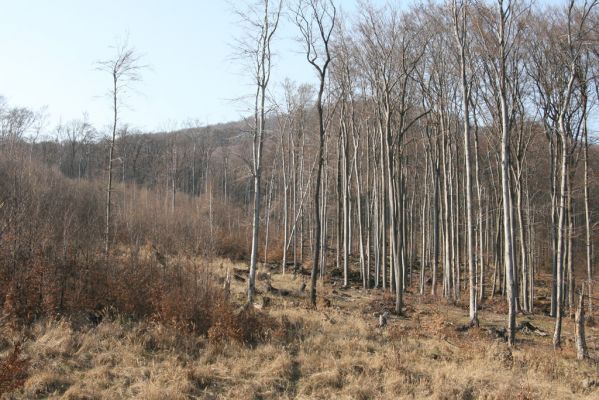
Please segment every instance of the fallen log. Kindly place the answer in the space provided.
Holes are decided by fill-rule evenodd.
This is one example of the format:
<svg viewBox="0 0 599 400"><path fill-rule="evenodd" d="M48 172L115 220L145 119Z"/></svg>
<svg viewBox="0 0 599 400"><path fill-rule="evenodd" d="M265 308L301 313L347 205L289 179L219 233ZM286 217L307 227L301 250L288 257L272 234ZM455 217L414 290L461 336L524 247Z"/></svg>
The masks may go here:
<svg viewBox="0 0 599 400"><path fill-rule="evenodd" d="M272 286L272 285L269 280L267 283L266 289L267 287L267 292L274 294L276 294L282 296L288 296L290 295L290 291L285 289L278 289Z"/></svg>

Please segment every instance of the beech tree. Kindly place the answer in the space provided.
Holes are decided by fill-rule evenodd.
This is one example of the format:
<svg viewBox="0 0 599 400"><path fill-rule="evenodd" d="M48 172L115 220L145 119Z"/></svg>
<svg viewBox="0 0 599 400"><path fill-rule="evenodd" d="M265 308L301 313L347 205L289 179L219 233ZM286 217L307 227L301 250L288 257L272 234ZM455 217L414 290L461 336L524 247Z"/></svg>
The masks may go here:
<svg viewBox="0 0 599 400"><path fill-rule="evenodd" d="M272 5L269 0L262 0L239 12L247 28L245 33L249 36L240 39L239 50L248 60L255 87L252 134L252 171L254 192L252 216L252 240L247 295L247 304L252 304L255 293L255 283L260 227L261 198L262 158L263 149L266 133L266 120L268 112L266 101L268 86L270 81L272 60L272 44L274 36L277 30L282 10L282 0L276 1Z"/></svg>
<svg viewBox="0 0 599 400"><path fill-rule="evenodd" d="M107 169L107 174L105 216L105 253L107 257L110 251L111 219L111 205L113 178L113 166L116 136L119 122L120 112L124 99L132 83L139 81L141 78L141 72L144 67L140 62L140 55L125 41L113 47L114 53L113 57L104 61L98 61L98 70L109 74L111 78L111 86L108 92L111 103L113 117L111 127L111 133L109 139L109 143Z"/></svg>
<svg viewBox="0 0 599 400"><path fill-rule="evenodd" d="M321 246L321 185L322 173L324 162L324 151L326 131L328 121L325 115L324 102L324 97L327 74L331 59L331 37L335 26L337 15L336 8L332 0L300 0L292 11L295 23L300 32L300 38L307 61L316 71L319 81L317 93L316 108L318 115L318 128L319 140L316 175L314 186L314 239L311 278L311 292L310 297L312 305L316 306L316 286L319 270Z"/></svg>
<svg viewBox="0 0 599 400"><path fill-rule="evenodd" d="M511 139L515 123L514 118L520 91L518 81L511 78L520 73L519 55L523 34L523 21L527 14L528 7L519 1L511 0L498 0L493 8L482 6L478 7L477 19L478 41L484 66L489 95L486 102L499 132L500 140L500 166L503 244L503 260L508 308L508 342L510 346L515 344L517 298L516 275L516 268L514 252L514 225L513 221Z"/></svg>
<svg viewBox="0 0 599 400"><path fill-rule="evenodd" d="M470 108L471 98L470 91L471 85L467 75L468 37L468 5L464 0L458 4L457 0L454 0L452 9L453 13L454 27L455 38L458 46L462 95L462 105L464 132L464 152L466 184L466 213L467 217L466 226L467 253L469 280L469 316L471 325L478 325L477 308L477 293L475 285L475 264L473 214L472 185L471 163L470 152L471 143L470 116Z"/></svg>
<svg viewBox="0 0 599 400"><path fill-rule="evenodd" d="M565 239L565 221L567 210L571 197L571 190L568 190L572 178L568 172L572 147L575 147L582 127L584 123L584 116L580 119L573 120L574 115L579 115L579 103L576 97L576 80L579 70L587 33L587 20L593 8L597 5L597 1L585 2L580 7L572 0L566 6L565 17L565 37L560 35L556 38L561 46L557 46L553 49L558 52L558 56L563 66L564 79L560 82L566 84L561 88L557 106L557 122L561 145L560 185L559 196L557 251L556 257L557 273L556 319L553 343L555 348L561 347L561 329L563 309L564 289L563 281L565 256L563 252ZM573 295L573 284L568 291ZM571 264L571 254L567 261ZM573 279L571 271L569 279ZM570 244L567 249L572 249ZM570 229L568 235L572 234Z"/></svg>

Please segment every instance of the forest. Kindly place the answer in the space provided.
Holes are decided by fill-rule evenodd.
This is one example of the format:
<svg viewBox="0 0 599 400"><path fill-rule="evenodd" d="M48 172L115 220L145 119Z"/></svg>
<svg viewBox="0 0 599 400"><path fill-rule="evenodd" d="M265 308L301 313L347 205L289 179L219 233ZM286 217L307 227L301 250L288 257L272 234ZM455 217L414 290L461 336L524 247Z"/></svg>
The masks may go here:
<svg viewBox="0 0 599 400"><path fill-rule="evenodd" d="M49 127L43 111L0 101L0 397L9 399L192 398L393 398L486 399L596 398L599 394L599 291L596 274L599 239L599 118L599 8L597 0L567 0L551 6L519 0L455 0L410 4L360 2L356 14L346 14L340 2L332 0L255 0L240 5L239 18L245 32L232 49L252 83L251 112L241 120L212 125L189 121L163 132L141 131L127 124L124 102L128 92L148 78L140 55L128 43L115 47L113 58L96 63L109 84L110 130L91 125L87 115ZM270 81L277 64L277 39L283 24L296 32L296 47L314 73L314 83Z"/></svg>

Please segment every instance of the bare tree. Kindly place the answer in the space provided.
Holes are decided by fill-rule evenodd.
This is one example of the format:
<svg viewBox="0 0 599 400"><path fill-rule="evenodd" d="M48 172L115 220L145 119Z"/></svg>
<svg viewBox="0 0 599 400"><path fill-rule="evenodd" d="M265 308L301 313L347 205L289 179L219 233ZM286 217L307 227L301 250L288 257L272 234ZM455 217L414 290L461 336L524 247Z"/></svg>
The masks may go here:
<svg viewBox="0 0 599 400"><path fill-rule="evenodd" d="M36 115L34 111L24 107L7 107L4 109L0 109L0 144L8 154L12 156L18 144L26 133L34 124L36 120Z"/></svg>
<svg viewBox="0 0 599 400"><path fill-rule="evenodd" d="M113 46L114 54L111 58L97 63L97 69L110 75L111 79L111 86L108 92L108 96L110 97L113 116L109 146L107 169L106 216L105 235L105 253L107 257L110 249L111 219L112 174L115 147L115 143L121 108L123 103L123 98L130 88L131 84L141 80L141 72L144 67L140 62L140 57L134 48L130 47L127 41Z"/></svg>
<svg viewBox="0 0 599 400"><path fill-rule="evenodd" d="M453 13L455 39L457 43L459 52L460 73L462 93L462 104L464 131L464 151L466 183L466 213L467 217L466 226L467 251L469 278L469 311L470 325L478 326L477 305L477 300L475 284L475 274L474 234L472 208L473 210L472 191L472 182L470 151L470 110L469 110L471 99L470 90L471 86L467 76L468 37L468 5L466 1L462 1L458 4L458 0L454 0L452 9Z"/></svg>
<svg viewBox="0 0 599 400"><path fill-rule="evenodd" d="M68 176L80 179L85 172L85 161L83 151L86 145L93 141L96 133L94 129L89 122L88 114L84 113L82 118L70 121L64 124L60 123L56 129L56 133L63 142L66 147L67 154L63 170Z"/></svg>
<svg viewBox="0 0 599 400"><path fill-rule="evenodd" d="M515 344L516 312L514 280L513 221L510 174L510 123L507 97L508 71L507 67L509 51L509 28L513 23L513 4L509 0L504 7L504 0L498 0L498 27L497 36L499 55L499 65L496 71L499 89L501 124L501 167L503 214L504 252L508 302L508 342L511 347Z"/></svg>
<svg viewBox="0 0 599 400"><path fill-rule="evenodd" d="M511 138L515 123L514 118L520 94L519 82L515 77L520 71L518 52L521 47L524 26L523 21L529 12L526 3L515 0L497 0L494 9L483 5L478 7L477 18L478 38L481 51L480 56L483 60L487 87L489 94L485 101L499 133L500 139L498 144L500 148L499 173L501 177L501 193L503 241L502 245L506 292L508 303L508 342L510 346L515 344L516 318L517 303L516 268L514 253L514 229L511 172ZM496 248L500 248L498 240Z"/></svg>
<svg viewBox="0 0 599 400"><path fill-rule="evenodd" d="M314 248L312 261L311 282L311 305L316 306L316 285L319 268L321 240L321 180L324 161L324 150L326 130L324 103L324 93L328 69L331 61L330 43L336 20L336 8L332 0L299 0L293 11L294 21L300 32L300 39L304 47L304 51L307 60L317 73L319 80L316 105L318 116L319 135L318 162L316 177L314 185Z"/></svg>
<svg viewBox="0 0 599 400"><path fill-rule="evenodd" d="M570 147L577 141L579 129L571 126L571 119L572 109L579 109L579 104L571 104L575 95L575 85L581 58L583 54L588 18L593 8L599 3L595 0L589 2L585 1L580 7L574 0L570 0L566 8L566 28L565 43L559 43L555 51L565 49L560 60L563 64L565 73L565 86L561 88L563 93L558 104L558 130L561 142L560 198L558 214L557 239L557 275L556 320L553 341L554 348L561 348L561 329L563 309L562 301L564 297L562 281L564 266L564 230L566 214L571 194L568 188L568 173L569 159L571 152ZM572 262L570 256L567 262Z"/></svg>
<svg viewBox="0 0 599 400"><path fill-rule="evenodd" d="M587 348L585 332L585 323L584 288L583 284L579 295L579 299L578 306L575 317L575 338L577 350L577 360L583 360L589 358L588 348Z"/></svg>
<svg viewBox="0 0 599 400"><path fill-rule="evenodd" d="M252 228L252 242L247 297L248 304L252 304L255 294L255 281L258 252L261 199L262 154L266 133L266 120L268 111L266 102L268 85L270 81L272 60L272 46L273 38L277 30L282 10L282 0L275 0L273 8L269 0L261 0L249 6L246 10L238 12L247 28L244 33L247 37L239 41L239 52L248 60L255 87L252 134L252 160L251 169L253 178L254 190Z"/></svg>

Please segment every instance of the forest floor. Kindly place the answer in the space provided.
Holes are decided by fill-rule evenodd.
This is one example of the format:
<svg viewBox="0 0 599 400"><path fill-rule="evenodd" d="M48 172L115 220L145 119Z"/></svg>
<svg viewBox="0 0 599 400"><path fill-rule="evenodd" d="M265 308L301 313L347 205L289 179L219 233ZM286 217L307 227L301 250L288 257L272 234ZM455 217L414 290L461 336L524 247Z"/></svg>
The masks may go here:
<svg viewBox="0 0 599 400"><path fill-rule="evenodd" d="M29 358L29 371L22 388L2 396L8 399L318 399L599 399L599 363L595 361L576 361L573 320L565 318L563 327L564 349L556 352L552 347L553 319L542 314L518 315L518 324L527 321L539 330L535 333L526 329L518 331L516 348L511 349L496 335L497 329L506 325L504 301L489 301L481 305L480 327L463 330L458 328L467 322L467 308L429 297L406 293L406 314L401 317L390 316L387 326L380 328L378 314L393 309L394 297L379 290L341 289L339 278L327 278L324 286L319 285L318 309L308 307L309 290L300 291L301 275L283 274L269 270L258 273L258 305L275 325L269 338L251 346L230 341L214 341L156 323L131 321L116 317L106 318L96 326L80 326L71 320L37 322L26 334L29 339L23 343L23 355ZM16 339L25 335L1 324L0 329L0 349L5 357ZM586 328L589 351L596 361L599 357L599 329L591 324ZM221 259L213 264L221 276L246 267ZM243 304L245 285L240 279L233 279L232 296L234 303Z"/></svg>

